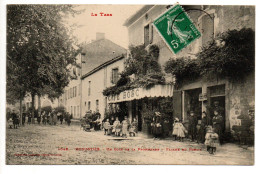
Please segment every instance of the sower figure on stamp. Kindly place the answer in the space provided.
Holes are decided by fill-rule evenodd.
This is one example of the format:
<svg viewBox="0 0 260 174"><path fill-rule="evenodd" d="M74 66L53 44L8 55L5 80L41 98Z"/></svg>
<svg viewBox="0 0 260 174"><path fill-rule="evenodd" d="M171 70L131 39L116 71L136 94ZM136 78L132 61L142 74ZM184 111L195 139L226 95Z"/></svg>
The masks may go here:
<svg viewBox="0 0 260 174"><path fill-rule="evenodd" d="M172 31L175 35L180 41L180 43L182 43L186 44L186 43L190 36L191 38L190 33L192 32L188 31L181 31L179 27L178 28L177 23L183 21L184 19L185 18L180 19L176 19L175 20L176 16L170 17L168 14L167 16L168 21L167 34L170 35L172 34Z"/></svg>
<svg viewBox="0 0 260 174"><path fill-rule="evenodd" d="M223 142L223 134L222 130L223 132L223 127L224 121L222 116L220 115L218 110L216 110L215 109L213 118L212 120L213 124L213 128L214 128L216 133L218 134L220 143L221 145Z"/></svg>
<svg viewBox="0 0 260 174"><path fill-rule="evenodd" d="M197 133L196 129L197 123L197 119L195 115L194 116L194 111L190 111L189 122L189 134L191 137L191 141L195 141L196 139L196 133Z"/></svg>

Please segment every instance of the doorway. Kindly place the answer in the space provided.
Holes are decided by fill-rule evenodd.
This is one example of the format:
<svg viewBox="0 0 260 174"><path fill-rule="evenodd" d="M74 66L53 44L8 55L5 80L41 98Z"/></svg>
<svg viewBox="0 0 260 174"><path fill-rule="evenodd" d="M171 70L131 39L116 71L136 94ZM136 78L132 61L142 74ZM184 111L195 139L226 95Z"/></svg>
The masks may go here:
<svg viewBox="0 0 260 174"><path fill-rule="evenodd" d="M223 117L224 125L225 125L226 118L225 109L225 85L218 85L216 86L208 87L209 101L210 108L209 113L211 117L211 119L214 115L214 110L218 110L220 115ZM225 126L223 126L223 131L225 131ZM217 103L217 107L216 105Z"/></svg>

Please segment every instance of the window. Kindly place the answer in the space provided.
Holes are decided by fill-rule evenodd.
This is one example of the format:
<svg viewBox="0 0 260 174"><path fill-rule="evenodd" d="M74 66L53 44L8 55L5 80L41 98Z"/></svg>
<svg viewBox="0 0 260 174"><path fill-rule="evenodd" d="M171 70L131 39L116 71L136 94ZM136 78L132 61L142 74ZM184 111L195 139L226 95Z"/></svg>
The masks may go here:
<svg viewBox="0 0 260 174"><path fill-rule="evenodd" d="M91 94L91 81L89 81L88 90L88 96L92 95Z"/></svg>
<svg viewBox="0 0 260 174"><path fill-rule="evenodd" d="M74 77L77 77L76 67L73 67L73 73Z"/></svg>
<svg viewBox="0 0 260 174"><path fill-rule="evenodd" d="M89 100L88 105L88 112L91 108L91 102Z"/></svg>
<svg viewBox="0 0 260 174"><path fill-rule="evenodd" d="M207 45L209 41L211 41L214 37L214 14L210 14L211 18L208 15L202 16L199 22L199 27L201 31L202 35L202 46L203 46Z"/></svg>
<svg viewBox="0 0 260 174"><path fill-rule="evenodd" d="M75 98L77 95L77 86L75 86Z"/></svg>
<svg viewBox="0 0 260 174"><path fill-rule="evenodd" d="M112 68L112 76L111 74L112 77L111 82L114 84L116 84L119 78L119 69L118 68L114 68L113 70Z"/></svg>
<svg viewBox="0 0 260 174"><path fill-rule="evenodd" d="M145 46L149 45L149 24L145 26L144 29L144 44Z"/></svg>
<svg viewBox="0 0 260 174"><path fill-rule="evenodd" d="M77 115L76 110L76 106L74 106L74 114L75 118Z"/></svg>
<svg viewBox="0 0 260 174"><path fill-rule="evenodd" d="M153 41L153 25L150 23L144 27L144 42L145 46L146 46L152 43Z"/></svg>
<svg viewBox="0 0 260 174"><path fill-rule="evenodd" d="M79 105L78 107L77 105L77 113L78 119L80 116Z"/></svg>
<svg viewBox="0 0 260 174"><path fill-rule="evenodd" d="M96 111L99 111L99 100L96 100Z"/></svg>

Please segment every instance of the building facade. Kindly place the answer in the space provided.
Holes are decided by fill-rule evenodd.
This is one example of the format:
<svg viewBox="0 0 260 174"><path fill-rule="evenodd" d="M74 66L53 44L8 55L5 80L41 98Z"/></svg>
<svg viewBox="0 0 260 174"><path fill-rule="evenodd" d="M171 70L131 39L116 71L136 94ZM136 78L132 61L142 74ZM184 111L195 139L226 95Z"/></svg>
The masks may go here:
<svg viewBox="0 0 260 174"><path fill-rule="evenodd" d="M82 112L84 115L87 111L98 112L101 114L101 118L103 119L105 114L106 109L108 105L108 99L103 94L103 90L116 84L119 78L119 74L124 70L124 56L119 56L106 62L102 64L83 76L82 79Z"/></svg>
<svg viewBox="0 0 260 174"><path fill-rule="evenodd" d="M108 77L105 78L104 73L97 69L101 66L114 59L119 56L126 54L126 49L120 46L105 38L105 33L96 33L96 40L89 43L82 44L82 49L81 53L76 56L76 65L70 65L69 69L71 73L71 79L68 85L64 90L64 94L59 98L59 105L65 107L67 112L73 115L73 119L79 119L83 117L88 109L95 111L98 109L103 115L104 100L101 96L105 85L109 85L109 82L106 82Z"/></svg>
<svg viewBox="0 0 260 174"><path fill-rule="evenodd" d="M186 47L176 55L171 51L153 26L152 23L158 16L167 10L171 6L163 5L146 5L126 21L124 25L128 28L129 36L129 45L137 45L144 44L148 49L150 45L155 44L160 48L159 62L162 67L170 58L174 59L182 57L189 57L196 60L196 55L201 49L205 45L212 39L216 38L218 34L226 31L235 29L239 30L243 28L250 28L255 30L255 10L253 6L183 6L184 9L187 10L188 14L195 25L200 31L202 35L201 37ZM194 81L187 81L179 88L174 90L173 95L173 112L174 117L179 117L188 127L188 117L189 111L194 110L199 117L203 111L211 112L207 109L213 106L214 101L218 101L220 106L224 109L223 115L225 120L225 131L227 132L231 131L234 125L240 125L241 121L237 117L243 114L247 114L249 109L254 109L255 83L254 73L252 73L242 82L233 83L226 79L220 79L208 81L201 78ZM199 9L190 11L189 9Z"/></svg>

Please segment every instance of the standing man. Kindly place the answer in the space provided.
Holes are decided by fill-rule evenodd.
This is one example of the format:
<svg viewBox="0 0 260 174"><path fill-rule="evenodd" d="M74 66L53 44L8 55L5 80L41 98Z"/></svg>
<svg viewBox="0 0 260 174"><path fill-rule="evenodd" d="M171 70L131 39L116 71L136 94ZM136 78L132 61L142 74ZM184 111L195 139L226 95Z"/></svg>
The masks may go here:
<svg viewBox="0 0 260 174"><path fill-rule="evenodd" d="M218 114L222 116L224 115L224 108L220 106L219 105L219 101L214 101L214 104L212 110L213 112L212 113L214 116L214 111L218 111Z"/></svg>
<svg viewBox="0 0 260 174"><path fill-rule="evenodd" d="M20 124L17 122L19 122L18 118L14 110L13 110L11 114L12 119L13 121L14 129L17 129L17 125Z"/></svg>
<svg viewBox="0 0 260 174"><path fill-rule="evenodd" d="M57 115L54 111L53 113L53 124L56 125L57 123Z"/></svg>
<svg viewBox="0 0 260 174"><path fill-rule="evenodd" d="M196 140L196 136L197 130L196 132L197 128L196 130L197 123L197 119L194 113L194 111L190 111L189 122L189 134L191 137L191 141L195 141Z"/></svg>
<svg viewBox="0 0 260 174"><path fill-rule="evenodd" d="M215 109L213 118L212 120L213 124L213 128L214 128L216 133L218 134L220 143L221 145L223 142L223 127L224 121L222 116L220 115L218 110L216 110Z"/></svg>
<svg viewBox="0 0 260 174"><path fill-rule="evenodd" d="M22 113L22 124L24 127L26 117L26 113Z"/></svg>

